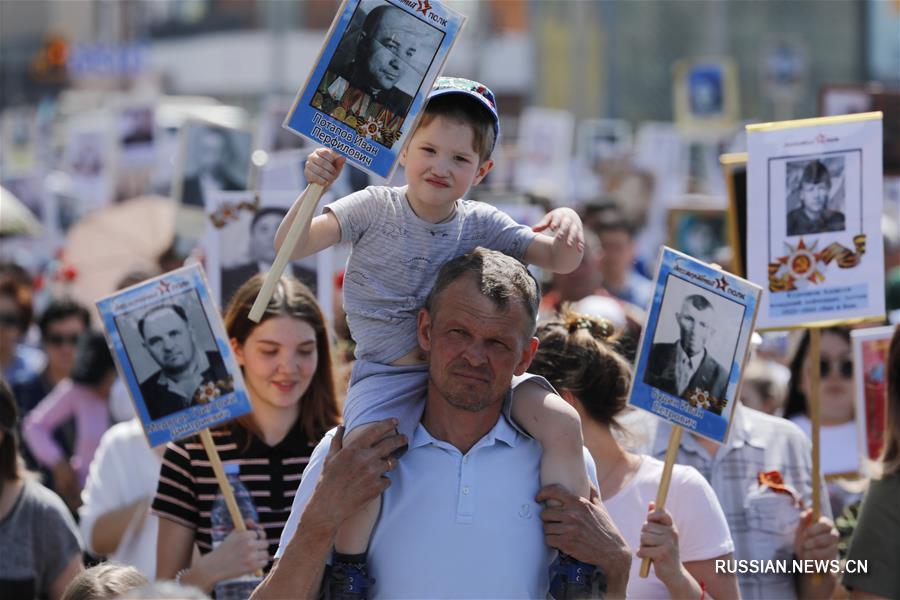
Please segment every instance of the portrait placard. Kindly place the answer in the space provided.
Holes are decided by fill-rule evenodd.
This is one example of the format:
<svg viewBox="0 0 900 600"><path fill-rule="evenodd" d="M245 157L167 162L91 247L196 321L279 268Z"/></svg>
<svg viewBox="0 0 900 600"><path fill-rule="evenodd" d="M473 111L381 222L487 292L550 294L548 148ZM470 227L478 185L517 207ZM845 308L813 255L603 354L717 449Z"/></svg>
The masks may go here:
<svg viewBox="0 0 900 600"><path fill-rule="evenodd" d="M630 393L629 404L647 411L687 430L719 443L727 439L735 404L739 396L741 380L756 316L761 290L758 286L667 247L662 248L654 289L654 295L640 343L635 372Z"/></svg>
<svg viewBox="0 0 900 600"><path fill-rule="evenodd" d="M753 125L748 125L747 206L747 239L756 241L748 246L747 267L748 279L764 287L758 326L762 329L779 329L817 324L848 322L884 318L884 260L881 221L883 195L882 168L881 112L856 115Z"/></svg>
<svg viewBox="0 0 900 600"><path fill-rule="evenodd" d="M737 69L734 62L727 58L710 58L690 61L683 60L676 63L673 74L674 106L675 120L680 133L687 138L699 140L715 140L728 134L737 124L739 116L739 101Z"/></svg>
<svg viewBox="0 0 900 600"><path fill-rule="evenodd" d="M32 171L38 168L39 142L40 130L36 110L30 107L23 106L5 109L0 118L0 147L2 151L0 161L4 177L11 175Z"/></svg>
<svg viewBox="0 0 900 600"><path fill-rule="evenodd" d="M173 195L179 207L176 222L176 233L190 239L202 238L204 230L204 208L207 196L216 191L238 191L247 190L250 176L252 145L252 134L248 131L189 118L180 129L179 152L172 188Z"/></svg>
<svg viewBox="0 0 900 600"><path fill-rule="evenodd" d="M722 264L722 251L730 246L728 238L727 211L723 209L706 207L690 206L672 206L668 211L668 245L675 249L704 262L717 262L730 270L731 264Z"/></svg>
<svg viewBox="0 0 900 600"><path fill-rule="evenodd" d="M347 158L351 163L369 173L389 179L395 168L402 148L420 115L427 95L440 72L466 18L437 0L344 0L330 29L311 74L299 91L284 126L316 143L329 147Z"/></svg>
<svg viewBox="0 0 900 600"><path fill-rule="evenodd" d="M889 345L896 329L894 326L887 326L852 330L851 335L853 348L855 388L855 413L860 462L865 472L870 462L879 459L884 443L884 439L887 397L886 364Z"/></svg>
<svg viewBox="0 0 900 600"><path fill-rule="evenodd" d="M552 194L555 198L565 198L572 184L572 156L575 127L575 119L572 113L562 110L538 107L527 107L522 111L518 127L517 154L514 170L513 186L516 190L528 193Z"/></svg>
<svg viewBox="0 0 900 600"><path fill-rule="evenodd" d="M76 201L74 209L76 218L83 216L112 202L115 188L116 152L112 123L105 115L86 114L69 120L67 124L66 139L62 160L62 170L68 174L68 196Z"/></svg>
<svg viewBox="0 0 900 600"><path fill-rule="evenodd" d="M280 191L267 190L256 192L219 192L209 195L207 205L207 227L203 245L210 288L223 309L240 286L257 273L266 273L275 259L274 237L280 224L296 197L296 191ZM290 263L285 273L293 276L309 287L323 308L331 307L333 279L332 264L333 250L329 248L310 256ZM328 195L321 201L323 205L332 200Z"/></svg>
<svg viewBox="0 0 900 600"><path fill-rule="evenodd" d="M727 217L729 234L729 241L733 252L732 272L742 277L746 277L747 251L746 224L747 214L747 153L733 153L720 155L720 162L723 168L728 196L728 213Z"/></svg>
<svg viewBox="0 0 900 600"><path fill-rule="evenodd" d="M212 299L200 265L193 265L153 278L97 301L104 329L120 374L133 400L135 408L151 446L156 446L192 435L203 429L218 425L250 412L251 408L242 377L221 318Z"/></svg>

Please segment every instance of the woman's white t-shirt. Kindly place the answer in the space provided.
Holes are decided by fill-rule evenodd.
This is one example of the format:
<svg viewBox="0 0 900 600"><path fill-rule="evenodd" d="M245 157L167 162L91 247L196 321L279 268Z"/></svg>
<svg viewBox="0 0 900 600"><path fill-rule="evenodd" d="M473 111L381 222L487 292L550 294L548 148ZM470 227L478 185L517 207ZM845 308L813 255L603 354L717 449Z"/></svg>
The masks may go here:
<svg viewBox="0 0 900 600"><path fill-rule="evenodd" d="M860 455L857 437L857 423L852 420L846 423L830 426L820 426L820 455L823 475L854 473L861 470L859 462ZM791 417L790 420L798 425L811 440L811 421L806 415L798 414Z"/></svg>
<svg viewBox="0 0 900 600"><path fill-rule="evenodd" d="M709 559L733 552L734 546L726 520L713 489L700 473L692 467L675 464L673 471L670 487L665 507L672 516L679 538L679 552L682 563ZM640 547L640 533L647 516L649 503L655 500L664 465L662 461L649 456L642 456L642 461L637 471L621 490L611 497L603 499L604 505L632 551L635 555ZM626 594L628 598L651 599L671 597L665 586L656 576L652 565L649 577L645 579L639 577L641 559L635 557L632 561Z"/></svg>

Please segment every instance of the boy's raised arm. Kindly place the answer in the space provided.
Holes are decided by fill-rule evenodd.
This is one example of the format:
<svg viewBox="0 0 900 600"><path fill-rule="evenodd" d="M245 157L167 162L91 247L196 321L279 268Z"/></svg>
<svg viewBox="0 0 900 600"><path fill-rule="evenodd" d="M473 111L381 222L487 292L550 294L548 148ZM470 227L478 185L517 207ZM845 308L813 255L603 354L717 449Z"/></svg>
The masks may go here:
<svg viewBox="0 0 900 600"><path fill-rule="evenodd" d="M340 226L335 216L330 213L314 217L311 210L309 222L303 224L303 232L291 255L292 261L314 254L339 242L341 235ZM309 184L321 185L324 191L335 181L340 174L346 159L331 150L321 148L310 154L303 170ZM275 250L280 251L289 230L299 211L309 194L310 187L308 185L294 203L277 230L275 238Z"/></svg>
<svg viewBox="0 0 900 600"><path fill-rule="evenodd" d="M556 273L568 273L575 270L580 265L583 256L584 242L582 223L576 212L570 208L562 207L551 211L532 229L537 232L548 230L554 235L537 235L527 249L524 256L526 262Z"/></svg>

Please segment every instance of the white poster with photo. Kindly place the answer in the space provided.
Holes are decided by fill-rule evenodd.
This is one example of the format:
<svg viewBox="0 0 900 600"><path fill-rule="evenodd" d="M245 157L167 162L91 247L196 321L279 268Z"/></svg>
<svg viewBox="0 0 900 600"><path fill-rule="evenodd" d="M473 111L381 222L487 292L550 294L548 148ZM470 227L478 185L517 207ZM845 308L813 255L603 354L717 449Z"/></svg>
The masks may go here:
<svg viewBox="0 0 900 600"><path fill-rule="evenodd" d="M63 160L63 171L69 175L68 195L77 201L76 214L82 216L112 202L115 189L116 157L114 136L110 120L104 115L86 115L71 120L68 125Z"/></svg>
<svg viewBox="0 0 900 600"><path fill-rule="evenodd" d="M559 201L567 197L571 184L573 139L575 126L574 116L567 111L535 107L531 107L524 109L519 121L517 155L513 183L514 188L519 191L541 193L548 195Z"/></svg>
<svg viewBox="0 0 900 600"><path fill-rule="evenodd" d="M207 232L203 241L206 267L213 297L224 307L240 286L257 273L267 273L275 259L274 239L277 229L298 194L294 191L220 192L210 194L207 199ZM307 285L316 296L327 319L332 316L333 286L333 254L330 248L311 256L291 263L285 271ZM332 200L327 196L322 205Z"/></svg>
<svg viewBox="0 0 900 600"><path fill-rule="evenodd" d="M33 170L38 166L39 134L39 125L36 112L32 107L14 107L4 111L0 120L0 137L2 137L2 150L0 160L4 176L15 174L20 174Z"/></svg>
<svg viewBox="0 0 900 600"><path fill-rule="evenodd" d="M882 202L882 127L881 112L856 115L753 125L748 126L748 166L747 239L756 241L748 245L747 278L765 288L757 326L765 330L883 318L885 313L884 260L881 224Z"/></svg>
<svg viewBox="0 0 900 600"><path fill-rule="evenodd" d="M245 130L221 126L214 123L190 119L180 128L179 155L172 186L172 194L179 206L176 223L176 233L188 239L198 239L204 235L204 210L208 197L220 191L242 191L248 188L251 168L252 134Z"/></svg>

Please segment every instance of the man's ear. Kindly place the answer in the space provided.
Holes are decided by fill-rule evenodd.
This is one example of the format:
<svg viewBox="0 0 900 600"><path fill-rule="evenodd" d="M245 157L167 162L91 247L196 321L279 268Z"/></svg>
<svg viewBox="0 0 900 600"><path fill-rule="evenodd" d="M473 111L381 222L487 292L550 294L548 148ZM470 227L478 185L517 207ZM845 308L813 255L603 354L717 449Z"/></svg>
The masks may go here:
<svg viewBox="0 0 900 600"><path fill-rule="evenodd" d="M230 344L235 356L236 361L240 367L244 367L244 357L243 348L238 342L236 338L230 338Z"/></svg>
<svg viewBox="0 0 900 600"><path fill-rule="evenodd" d="M425 308L421 308L417 317L417 335L419 344L422 349L428 353L431 349L431 333L432 321L429 311Z"/></svg>
<svg viewBox="0 0 900 600"><path fill-rule="evenodd" d="M514 374L518 376L526 372L534 357L538 348L539 343L539 339L535 337L531 337L524 345L521 353L519 362L514 370Z"/></svg>
<svg viewBox="0 0 900 600"><path fill-rule="evenodd" d="M494 162L492 159L488 159L482 163L477 172L473 181L472 186L478 185L484 178L494 167Z"/></svg>

